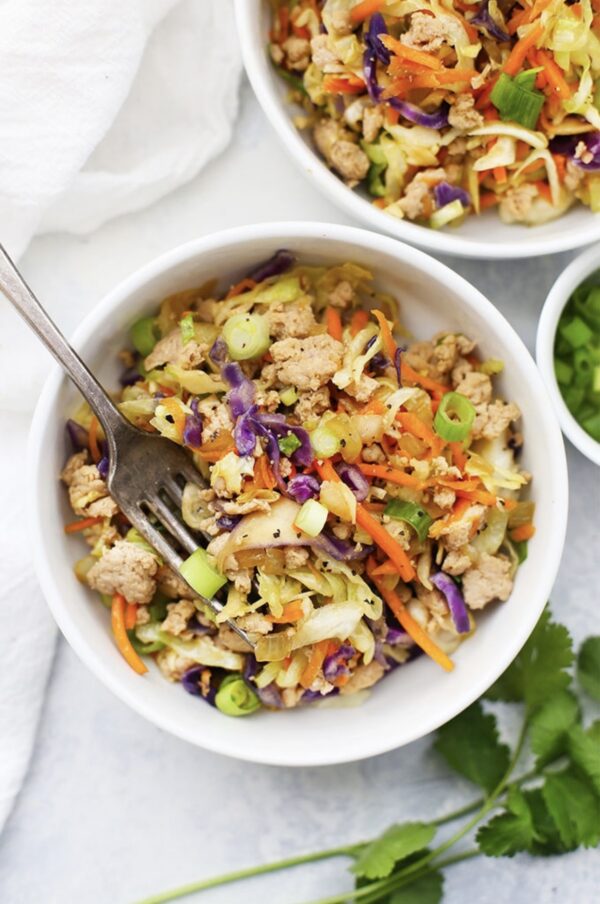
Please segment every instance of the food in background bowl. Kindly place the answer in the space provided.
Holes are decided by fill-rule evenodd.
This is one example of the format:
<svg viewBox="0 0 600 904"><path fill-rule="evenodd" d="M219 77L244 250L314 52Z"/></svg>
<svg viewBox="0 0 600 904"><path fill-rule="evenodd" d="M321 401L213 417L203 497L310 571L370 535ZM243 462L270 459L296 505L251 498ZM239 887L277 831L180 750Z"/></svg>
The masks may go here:
<svg viewBox="0 0 600 904"><path fill-rule="evenodd" d="M593 27L594 11L590 0L571 5L559 0L522 0L518 3L425 1L417 5L401 0L328 0L321 6L310 0L274 0L269 52L281 74L291 85L291 100L305 108L295 124L311 131L316 147L327 163L350 187L362 184L374 199L373 204L395 217L435 228L462 223L467 216L497 206L504 223L543 224L561 215L577 201L600 212L600 116L596 84L600 69L600 43Z"/></svg>
<svg viewBox="0 0 600 904"><path fill-rule="evenodd" d="M600 443L600 270L576 288L569 299L559 319L554 346L554 363L556 378L567 407L580 426L596 441Z"/></svg>
<svg viewBox="0 0 600 904"><path fill-rule="evenodd" d="M290 252L281 250L230 289L224 298L214 296L215 283L166 297L157 314L137 320L130 333L134 350L124 350L119 409L142 430L156 431L188 449L206 486L182 486L182 516L188 525L211 542L186 560L180 571L200 595L220 597L224 610L215 617L130 525L106 491L107 455L97 421L85 405L66 426L75 449L61 474L78 519L65 527L68 533L81 531L92 550L74 566L77 575L111 608L118 647L137 672L146 671L140 656L154 656L163 675L235 717L261 708L289 708L338 695L347 696L371 686L422 651L448 671L453 668L449 655L476 630L473 612L510 595L515 571L533 532L533 502L517 500L529 477L514 461L522 440L513 427L521 411L494 395L492 377L502 370L502 361L479 359L473 338L452 331L400 348L391 334L397 301L375 289L370 271L350 262L328 267L297 262ZM231 619L253 640L253 649L225 623Z"/></svg>

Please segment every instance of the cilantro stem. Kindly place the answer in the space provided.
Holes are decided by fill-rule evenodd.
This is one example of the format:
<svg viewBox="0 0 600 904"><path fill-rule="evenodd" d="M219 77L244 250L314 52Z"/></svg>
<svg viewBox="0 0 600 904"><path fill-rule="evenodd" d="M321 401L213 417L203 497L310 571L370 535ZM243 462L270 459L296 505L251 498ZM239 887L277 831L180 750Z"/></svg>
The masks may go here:
<svg viewBox="0 0 600 904"><path fill-rule="evenodd" d="M194 893L255 876L278 871L299 865L342 856L352 856L364 846L364 842L330 849L321 852L304 854L257 866L243 869L196 882L189 883L144 899L135 904L162 904Z"/></svg>

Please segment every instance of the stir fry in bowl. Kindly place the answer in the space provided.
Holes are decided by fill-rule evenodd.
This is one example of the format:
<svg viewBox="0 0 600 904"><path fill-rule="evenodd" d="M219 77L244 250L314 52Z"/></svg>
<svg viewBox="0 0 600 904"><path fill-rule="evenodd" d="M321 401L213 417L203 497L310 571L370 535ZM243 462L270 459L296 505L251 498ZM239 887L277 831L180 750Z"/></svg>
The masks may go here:
<svg viewBox="0 0 600 904"><path fill-rule="evenodd" d="M600 213L600 48L597 0L568 3L561 0L389 0L272 0L273 14L269 48L273 62L290 86L290 100L304 107L295 124L308 131L325 163L351 187L362 185L375 204L392 216L435 228L460 224L466 217L496 206L503 222L539 225L558 217L577 201Z"/></svg>
<svg viewBox="0 0 600 904"><path fill-rule="evenodd" d="M454 332L399 345L393 335L397 301L375 289L372 273L353 262L327 267L298 263L292 253L281 250L223 295L211 284L165 298L155 316L140 318L131 329L132 348L124 350L119 408L139 429L157 432L188 449L198 471L198 480L183 487L182 518L198 535L199 547L175 575L122 515L106 490L107 451L97 420L84 405L66 425L74 450L61 474L76 518L66 532L80 532L90 547L74 571L110 608L118 648L138 673L147 670L142 657L153 657L165 677L235 717L261 708L289 708L331 697L352 695L377 683L389 672L423 652L448 671L454 667L449 655L477 629L474 615L489 604L509 598L516 570L533 532L533 503L518 499L529 478L516 462L521 443L518 406L495 395L492 378L503 369L499 360L481 360L473 338ZM225 607L216 617L196 594L218 598ZM231 628L230 620L248 635L252 647Z"/></svg>

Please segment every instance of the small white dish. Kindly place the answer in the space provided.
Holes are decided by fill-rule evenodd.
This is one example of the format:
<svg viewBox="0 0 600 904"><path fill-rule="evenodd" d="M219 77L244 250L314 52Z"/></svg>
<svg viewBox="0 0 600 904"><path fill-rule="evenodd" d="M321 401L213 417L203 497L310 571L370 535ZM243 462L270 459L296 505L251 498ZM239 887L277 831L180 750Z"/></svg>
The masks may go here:
<svg viewBox="0 0 600 904"><path fill-rule="evenodd" d="M554 345L558 321L573 291L593 273L600 270L600 245L595 245L574 259L561 274L552 287L546 299L538 325L536 344L536 357L539 368L564 433L575 447L593 463L600 466L600 444L581 427L567 407L556 378L554 366Z"/></svg>
<svg viewBox="0 0 600 904"><path fill-rule="evenodd" d="M288 152L315 187L335 204L363 225L436 253L472 258L493 259L527 258L559 252L587 245L600 239L600 214L595 214L581 204L574 205L565 215L551 222L535 227L504 224L493 210L479 216L470 216L459 227L437 230L393 217L373 206L372 199L366 192L350 188L329 169L314 149L310 137L298 130L292 120L297 111L285 100L289 89L272 66L267 48L270 23L269 3L265 0L235 0L237 26L245 68L255 93L266 115Z"/></svg>
<svg viewBox="0 0 600 904"><path fill-rule="evenodd" d="M58 477L67 455L64 424L79 403L76 391L57 366L44 389L33 419L27 467L23 479L32 518L31 542L39 581L56 621L76 653L103 683L134 710L164 730L204 748L246 760L288 766L322 765L356 760L388 751L424 736L462 711L483 693L512 661L536 624L554 583L564 543L568 501L567 471L561 433L534 362L517 334L495 307L466 280L426 254L393 239L351 227L313 223L275 223L243 227L205 237L169 251L126 279L102 300L76 331L72 343L108 390L118 385L119 364L116 355L126 342L128 328L139 317L154 311L164 296L218 277L222 290L242 278L252 267L281 247L293 250L301 260L324 265L352 261L372 269L379 288L399 298L402 322L416 336L427 338L441 330L462 331L478 339L483 357L503 359L506 367L497 384L500 396L517 401L523 413L524 446L521 465L534 476L529 494L536 505L536 532L509 599L480 614L476 633L454 653L455 669L448 675L424 655L385 678L360 705L344 708L311 707L275 713L263 711L247 718L229 718L162 677L155 665L140 679L119 655L111 635L109 615L92 592L74 578L73 564L84 552L81 539L63 534L63 524L73 517Z"/></svg>

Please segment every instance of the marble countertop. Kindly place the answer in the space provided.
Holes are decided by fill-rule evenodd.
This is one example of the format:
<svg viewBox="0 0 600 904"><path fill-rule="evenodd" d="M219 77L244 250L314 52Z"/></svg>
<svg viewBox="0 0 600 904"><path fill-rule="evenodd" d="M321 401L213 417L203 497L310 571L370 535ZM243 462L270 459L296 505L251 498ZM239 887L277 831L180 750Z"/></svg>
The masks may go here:
<svg viewBox="0 0 600 904"><path fill-rule="evenodd" d="M450 780L425 739L397 751L355 764L311 769L287 769L250 765L208 753L168 736L129 710L96 680L60 638L29 776L0 842L0 900L6 904L127 904L159 890L223 871L373 835L392 822L435 815L471 799L472 790L459 780ZM28 279L49 302L68 292L73 300L69 318L60 324L68 333L113 284L162 251L194 237L230 226L260 221L306 219L349 222L303 179L273 135L247 85L243 87L238 132L230 148L192 183L139 214L124 217L83 238L61 235L36 239L21 264ZM600 880L600 856L584 852L544 861L519 856L510 861L481 860L456 866L448 874L444 904L458 904L466 898L479 904L523 904L594 900ZM570 446L568 455L571 495L567 544L552 599L554 611L578 639L597 629L598 542L598 535L599 471ZM518 262L445 261L471 281L500 308L532 350L540 310L547 291L572 255L566 254ZM336 861L211 892L191 899L216 904L235 902L292 904L349 887L342 862Z"/></svg>

